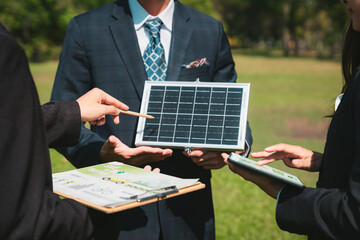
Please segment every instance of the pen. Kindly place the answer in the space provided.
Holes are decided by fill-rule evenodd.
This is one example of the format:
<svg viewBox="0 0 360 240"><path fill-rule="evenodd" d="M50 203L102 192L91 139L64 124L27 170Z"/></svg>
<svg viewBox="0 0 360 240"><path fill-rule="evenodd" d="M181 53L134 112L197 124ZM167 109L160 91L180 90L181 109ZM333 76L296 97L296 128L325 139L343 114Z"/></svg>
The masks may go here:
<svg viewBox="0 0 360 240"><path fill-rule="evenodd" d="M127 114L140 117L144 117L150 119L154 119L154 117L150 115L143 114L131 111L128 111L120 110L121 113Z"/></svg>

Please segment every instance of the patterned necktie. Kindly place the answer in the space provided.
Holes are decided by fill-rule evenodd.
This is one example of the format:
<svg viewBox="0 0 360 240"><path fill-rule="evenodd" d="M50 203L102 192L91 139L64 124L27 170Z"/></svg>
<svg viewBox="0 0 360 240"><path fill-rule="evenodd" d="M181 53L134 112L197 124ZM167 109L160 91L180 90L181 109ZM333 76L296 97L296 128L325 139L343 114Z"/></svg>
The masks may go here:
<svg viewBox="0 0 360 240"><path fill-rule="evenodd" d="M166 77L166 71L167 67L165 61L165 56L164 49L160 41L160 29L163 22L159 19L152 20L148 20L144 25L145 29L150 35L150 41L145 50L143 57L146 72L149 80L154 81L165 81Z"/></svg>

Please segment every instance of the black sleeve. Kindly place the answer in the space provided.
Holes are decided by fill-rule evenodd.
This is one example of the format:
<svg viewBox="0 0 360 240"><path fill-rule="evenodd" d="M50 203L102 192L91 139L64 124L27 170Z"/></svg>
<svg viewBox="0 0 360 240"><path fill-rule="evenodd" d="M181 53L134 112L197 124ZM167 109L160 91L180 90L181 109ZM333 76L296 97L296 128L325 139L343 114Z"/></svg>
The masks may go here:
<svg viewBox="0 0 360 240"><path fill-rule="evenodd" d="M79 139L81 127L81 118L79 104L75 101L68 102L50 102L45 104L41 106L43 114L45 124L46 132L47 139L49 147L62 147L75 145Z"/></svg>
<svg viewBox="0 0 360 240"><path fill-rule="evenodd" d="M0 124L2 128L0 135L0 196L0 239L91 239L92 227L86 208L71 200L62 200L52 192L52 184L50 160L42 113L34 83L31 76L24 51L0 24Z"/></svg>

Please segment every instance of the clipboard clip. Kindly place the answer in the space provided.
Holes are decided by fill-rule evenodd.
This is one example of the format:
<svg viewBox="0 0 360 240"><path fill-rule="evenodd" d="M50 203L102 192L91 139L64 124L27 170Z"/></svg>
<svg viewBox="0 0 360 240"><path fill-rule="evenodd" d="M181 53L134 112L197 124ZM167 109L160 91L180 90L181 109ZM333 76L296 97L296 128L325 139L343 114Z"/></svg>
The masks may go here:
<svg viewBox="0 0 360 240"><path fill-rule="evenodd" d="M178 190L174 184L173 186L171 186L163 188L150 191L150 193L154 193L154 195L152 195L141 197L141 195L137 196L137 201L140 202L155 198L161 199L166 197L167 196L171 194L179 192L178 191Z"/></svg>
<svg viewBox="0 0 360 240"><path fill-rule="evenodd" d="M141 194L129 196L130 197L122 197L122 199L128 200L124 202L120 202L107 205L104 207L108 207L113 208L117 206L121 203L121 204L133 202L141 202L152 199L162 199L166 197L171 194L179 192L176 186L177 185L172 185L166 187L150 190L148 190Z"/></svg>

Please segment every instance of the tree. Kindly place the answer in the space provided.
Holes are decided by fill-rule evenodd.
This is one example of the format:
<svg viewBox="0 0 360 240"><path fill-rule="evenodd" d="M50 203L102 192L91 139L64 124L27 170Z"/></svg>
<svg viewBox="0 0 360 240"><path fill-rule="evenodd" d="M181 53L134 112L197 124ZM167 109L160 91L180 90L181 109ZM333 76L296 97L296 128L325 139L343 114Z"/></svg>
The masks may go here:
<svg viewBox="0 0 360 240"><path fill-rule="evenodd" d="M331 54L334 55L336 46L339 45L339 38L342 34L347 15L345 13L345 7L337 0L279 0L275 1L265 0L228 0L224 1L218 0L212 0L217 11L227 27L227 32L229 36L241 39L242 46L250 47L256 45L260 42L268 42L273 44L278 42L282 43L283 52L286 57L292 53L297 56L301 48L317 48L319 55L323 55L323 51L326 45L331 47Z"/></svg>
<svg viewBox="0 0 360 240"><path fill-rule="evenodd" d="M0 20L17 39L24 48L31 61L39 61L48 58L51 54L54 48L61 45L66 31L67 24L72 17L82 12L99 6L107 3L114 2L111 0L64 0L60 1L56 0L0 0Z"/></svg>
<svg viewBox="0 0 360 240"><path fill-rule="evenodd" d="M282 8L281 8L283 0L272 1L260 0L229 0L225 1L217 0L213 0L216 9L227 27L227 32L230 37L236 37L242 40L243 44L248 43L250 47L254 42L265 41L270 41L275 42L281 38L282 34L281 24L283 21Z"/></svg>
<svg viewBox="0 0 360 240"><path fill-rule="evenodd" d="M15 1L11 0L1 0L0 8L1 13L0 18L1 21L17 39L24 48L31 60L38 61L51 52L52 47L60 44L63 38L65 31L64 21L61 20L68 13L68 9L67 9L55 0L19 0Z"/></svg>

